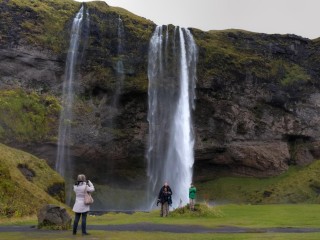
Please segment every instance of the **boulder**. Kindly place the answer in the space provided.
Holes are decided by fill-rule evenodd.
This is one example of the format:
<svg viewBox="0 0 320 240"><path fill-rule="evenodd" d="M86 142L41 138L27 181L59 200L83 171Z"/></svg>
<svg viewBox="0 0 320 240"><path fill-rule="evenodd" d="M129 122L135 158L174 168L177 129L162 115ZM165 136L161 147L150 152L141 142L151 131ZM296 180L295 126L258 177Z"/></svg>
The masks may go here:
<svg viewBox="0 0 320 240"><path fill-rule="evenodd" d="M40 209L37 215L38 219L38 229L45 228L60 230L66 230L71 228L71 223L72 219L68 213L67 213L66 209L56 205L49 204L44 206L44 207Z"/></svg>

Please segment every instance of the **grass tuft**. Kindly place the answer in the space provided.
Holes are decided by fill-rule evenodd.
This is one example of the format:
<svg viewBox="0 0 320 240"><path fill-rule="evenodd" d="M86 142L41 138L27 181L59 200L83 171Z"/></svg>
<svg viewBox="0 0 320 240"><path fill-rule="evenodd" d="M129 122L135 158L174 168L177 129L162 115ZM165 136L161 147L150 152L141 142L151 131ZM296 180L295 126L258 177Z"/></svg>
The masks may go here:
<svg viewBox="0 0 320 240"><path fill-rule="evenodd" d="M186 206L179 208L178 208L171 212L169 216L172 217L219 217L223 216L223 214L221 210L217 207L207 205L209 204L203 203L199 203L201 204L195 204L195 208L192 212L189 208L189 204L186 205Z"/></svg>

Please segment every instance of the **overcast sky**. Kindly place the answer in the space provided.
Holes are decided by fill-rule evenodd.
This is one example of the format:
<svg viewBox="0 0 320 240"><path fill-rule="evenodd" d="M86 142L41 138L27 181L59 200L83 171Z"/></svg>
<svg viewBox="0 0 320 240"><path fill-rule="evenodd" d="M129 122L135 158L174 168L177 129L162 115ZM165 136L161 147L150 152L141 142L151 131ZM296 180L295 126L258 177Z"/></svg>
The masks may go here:
<svg viewBox="0 0 320 240"><path fill-rule="evenodd" d="M220 30L233 28L266 33L278 33L282 34L291 33L312 39L320 37L320 0L105 0L109 5L122 7L138 15L151 20L157 24L172 24L184 27L193 27L205 30Z"/></svg>

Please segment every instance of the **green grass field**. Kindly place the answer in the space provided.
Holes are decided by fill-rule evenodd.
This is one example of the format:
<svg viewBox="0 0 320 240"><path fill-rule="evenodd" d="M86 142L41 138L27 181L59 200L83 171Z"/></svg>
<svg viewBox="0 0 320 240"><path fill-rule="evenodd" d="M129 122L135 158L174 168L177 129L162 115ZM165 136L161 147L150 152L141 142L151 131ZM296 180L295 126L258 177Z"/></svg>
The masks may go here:
<svg viewBox="0 0 320 240"><path fill-rule="evenodd" d="M137 223L171 224L174 225L198 225L212 228L224 226L234 226L252 228L256 229L276 227L283 227L316 228L320 227L320 205L314 204L294 204L290 205L228 205L214 206L214 212L217 214L204 217L200 217L190 214L165 218L160 218L158 210L147 213L139 212L131 215L123 214L110 213L100 216L89 216L88 221L88 225L132 224ZM91 235L85 238L80 235L73 237L70 231L49 231L45 232L9 233L0 233L0 239L83 239L176 239L180 238L187 239L280 239L320 239L320 233L233 233L227 234L216 233L200 234L196 233L192 234L153 232L123 232L101 231L90 231ZM10 221L4 218L0 219L0 225L36 225L36 217L30 217L28 218L11 218Z"/></svg>
<svg viewBox="0 0 320 240"><path fill-rule="evenodd" d="M145 213L139 212L131 215L111 213L100 216L91 216L89 219L89 223L94 225L107 224L122 224L143 223L145 222L159 224L172 224L193 225L197 225L209 227L228 226L234 226L256 228L279 227L320 227L320 215L316 214L320 212L320 205L314 204L301 204L297 205L291 204L293 205L223 205L214 207L217 213L216 216L203 217L191 216L179 216L164 218L160 218L158 210L150 213Z"/></svg>

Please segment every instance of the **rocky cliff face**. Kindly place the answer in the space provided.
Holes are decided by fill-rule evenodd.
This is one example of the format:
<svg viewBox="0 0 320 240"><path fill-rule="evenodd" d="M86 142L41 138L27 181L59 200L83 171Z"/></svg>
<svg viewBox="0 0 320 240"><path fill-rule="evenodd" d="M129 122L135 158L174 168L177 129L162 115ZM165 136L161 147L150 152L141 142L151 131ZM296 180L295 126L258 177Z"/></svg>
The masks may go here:
<svg viewBox="0 0 320 240"><path fill-rule="evenodd" d="M320 89L319 81L320 53L319 41L306 39L292 35L269 35L238 31L219 31L203 32L195 29L191 29L199 49L198 74L196 108L194 115L196 146L195 179L204 181L221 176L233 175L266 177L281 174L292 164L305 165L320 157L319 143ZM147 63L149 39L155 27L154 23L117 8L113 8L101 2L94 2L86 4L89 13L88 24L83 25L80 58L77 65L76 94L71 149L75 167L74 174L85 171L94 180L102 184L106 183L121 186L138 185L142 188L145 181L145 150L148 131L147 112ZM18 0L9 0L1 3L0 28L0 91L15 90L59 100L61 96L67 50L72 19L80 7L80 3L69 1L43 1L26 5ZM50 121L44 134L37 138L31 138L19 141L21 133L15 129L16 124L11 125L5 124L3 111L0 115L0 135L3 142L25 149L47 160L52 167L55 161L58 115L58 111L43 114ZM125 79L117 109L112 106L117 79L116 63L118 59L117 52L118 37L117 32L117 24L119 15L123 21L124 29L124 52L123 59ZM30 137L35 130L32 130L23 133ZM12 119L18 123L23 120L19 119ZM27 108L22 104L21 110Z"/></svg>
<svg viewBox="0 0 320 240"><path fill-rule="evenodd" d="M291 35L286 36L258 34L240 31L215 32L203 33L195 31L195 35L198 39L200 48L197 110L195 114L195 123L197 129L196 164L196 172L199 178L205 178L209 176L235 174L262 177L276 175L285 171L291 164L305 165L318 158L319 118L319 106L318 102L319 94L318 42ZM207 49L211 46L212 50Z"/></svg>

